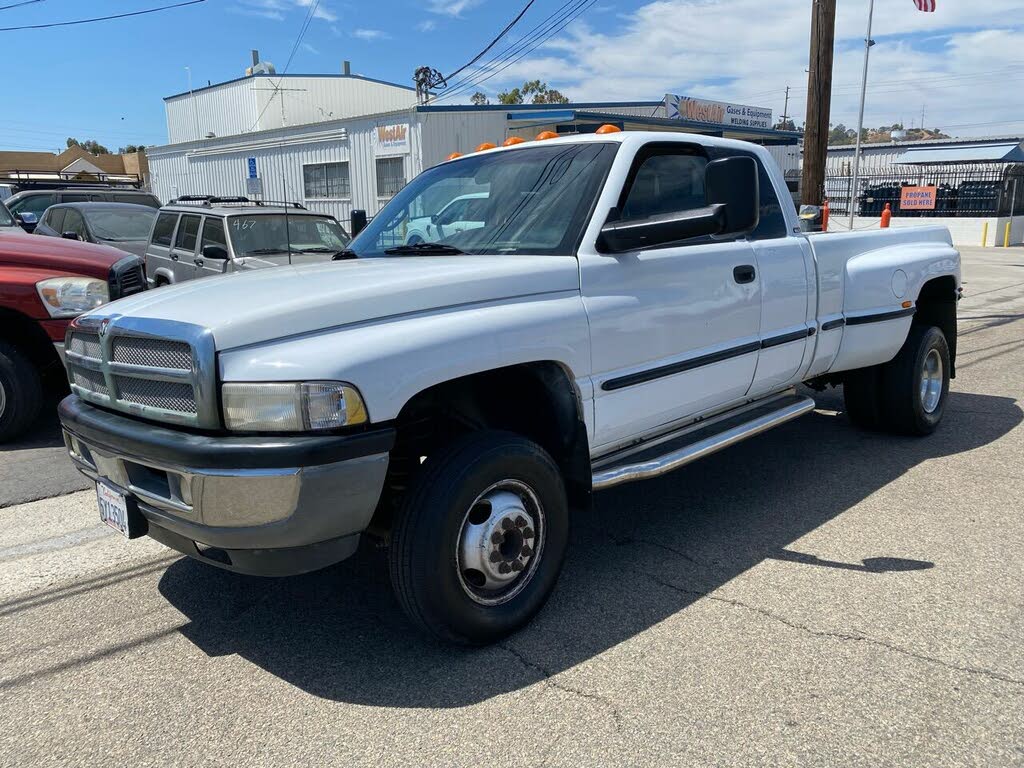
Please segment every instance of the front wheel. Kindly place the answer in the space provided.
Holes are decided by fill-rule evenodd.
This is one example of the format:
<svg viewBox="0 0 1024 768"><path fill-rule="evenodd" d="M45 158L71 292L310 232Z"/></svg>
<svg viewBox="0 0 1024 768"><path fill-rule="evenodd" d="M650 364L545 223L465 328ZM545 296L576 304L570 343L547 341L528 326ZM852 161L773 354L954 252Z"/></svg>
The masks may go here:
<svg viewBox="0 0 1024 768"><path fill-rule="evenodd" d="M467 435L428 459L422 473L409 492L393 525L390 558L391 579L398 599L411 620L436 638L462 644L483 644L496 641L525 625L543 606L554 587L564 559L569 529L567 500L562 478L552 458L538 445L516 434L487 431Z"/></svg>
<svg viewBox="0 0 1024 768"><path fill-rule="evenodd" d="M0 442L11 440L23 433L34 421L40 410L43 398L42 386L38 372L30 360L17 348L4 342L0 342Z"/></svg>

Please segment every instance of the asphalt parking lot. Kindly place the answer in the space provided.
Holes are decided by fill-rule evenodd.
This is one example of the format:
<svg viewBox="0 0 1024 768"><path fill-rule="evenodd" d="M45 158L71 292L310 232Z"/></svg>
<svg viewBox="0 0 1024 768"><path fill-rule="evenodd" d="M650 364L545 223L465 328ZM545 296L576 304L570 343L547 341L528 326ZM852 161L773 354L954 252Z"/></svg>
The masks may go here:
<svg viewBox="0 0 1024 768"><path fill-rule="evenodd" d="M602 493L592 514L576 520L567 566L551 602L531 626L498 646L468 651L432 644L411 631L389 590L384 553L369 547L339 566L308 576L276 580L238 577L180 557L148 539L126 542L98 523L93 493L70 467L52 421L31 441L0 452L0 766L34 765L646 765L1004 766L1024 764L1024 372L1024 249L967 249L958 370L944 424L931 439L898 438L857 431L844 419L840 392L822 393L816 413L660 479Z"/></svg>

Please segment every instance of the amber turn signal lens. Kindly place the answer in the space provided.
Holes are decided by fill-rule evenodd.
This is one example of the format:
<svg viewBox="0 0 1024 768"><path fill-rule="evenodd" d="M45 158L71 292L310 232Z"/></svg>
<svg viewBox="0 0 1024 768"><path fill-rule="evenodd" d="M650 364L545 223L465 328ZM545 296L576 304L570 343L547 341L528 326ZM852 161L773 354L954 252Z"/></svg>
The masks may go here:
<svg viewBox="0 0 1024 768"><path fill-rule="evenodd" d="M905 301L901 304L902 308L909 308L913 305L911 301Z"/></svg>
<svg viewBox="0 0 1024 768"><path fill-rule="evenodd" d="M596 134L609 134L614 133L621 132L620 128L614 125L610 124L605 124L601 126L596 130Z"/></svg>
<svg viewBox="0 0 1024 768"><path fill-rule="evenodd" d="M543 131L536 136L536 140L540 141L549 139L558 138L558 133L551 131Z"/></svg>
<svg viewBox="0 0 1024 768"><path fill-rule="evenodd" d="M522 143L525 143L526 140L520 137L510 137L503 142L503 146L507 147Z"/></svg>
<svg viewBox="0 0 1024 768"><path fill-rule="evenodd" d="M475 151L479 152L480 151L488 150L496 148L496 144L489 142L484 142L477 146Z"/></svg>

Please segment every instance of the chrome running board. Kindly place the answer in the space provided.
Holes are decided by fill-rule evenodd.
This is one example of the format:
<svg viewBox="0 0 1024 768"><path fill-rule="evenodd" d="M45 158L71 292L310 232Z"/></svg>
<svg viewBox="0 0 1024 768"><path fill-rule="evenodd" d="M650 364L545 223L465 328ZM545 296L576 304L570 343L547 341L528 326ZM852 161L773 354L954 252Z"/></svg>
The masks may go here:
<svg viewBox="0 0 1024 768"><path fill-rule="evenodd" d="M781 397L773 397L760 404L744 407L734 414L727 413L715 418L713 422L692 424L674 434L663 435L649 441L650 445L642 443L594 461L592 489L600 490L624 483L659 476L806 414L815 408L815 401L810 397L794 394L788 394Z"/></svg>

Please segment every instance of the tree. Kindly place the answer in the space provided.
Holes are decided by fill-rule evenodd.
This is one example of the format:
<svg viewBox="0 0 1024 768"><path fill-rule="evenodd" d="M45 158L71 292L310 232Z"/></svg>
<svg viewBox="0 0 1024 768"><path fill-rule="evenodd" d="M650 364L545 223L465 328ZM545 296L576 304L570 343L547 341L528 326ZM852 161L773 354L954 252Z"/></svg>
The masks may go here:
<svg viewBox="0 0 1024 768"><path fill-rule="evenodd" d="M118 154L127 154L140 153L145 154L145 145L140 145L130 144L124 147L120 147L118 150Z"/></svg>
<svg viewBox="0 0 1024 768"><path fill-rule="evenodd" d="M93 139L82 141L69 137L66 142L66 146L69 148L77 146L94 155L103 155L110 154L110 150Z"/></svg>
<svg viewBox="0 0 1024 768"><path fill-rule="evenodd" d="M776 130L796 131L797 129L794 121L790 118L781 119L772 127Z"/></svg>
<svg viewBox="0 0 1024 768"><path fill-rule="evenodd" d="M478 106L487 105L491 104L488 98L483 92L477 91L471 97L471 103Z"/></svg>
<svg viewBox="0 0 1024 768"><path fill-rule="evenodd" d="M497 98L500 104L520 104L524 103L545 104L558 104L569 103L570 99L557 90L550 88L547 84L537 80L524 82L523 86L499 93Z"/></svg>

